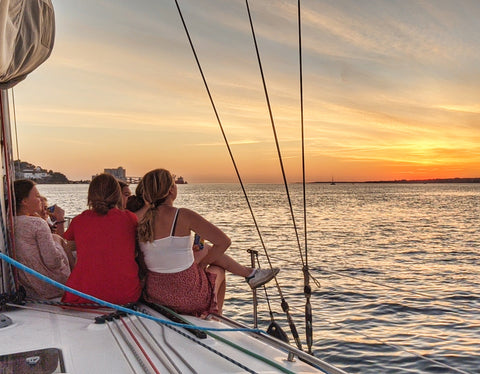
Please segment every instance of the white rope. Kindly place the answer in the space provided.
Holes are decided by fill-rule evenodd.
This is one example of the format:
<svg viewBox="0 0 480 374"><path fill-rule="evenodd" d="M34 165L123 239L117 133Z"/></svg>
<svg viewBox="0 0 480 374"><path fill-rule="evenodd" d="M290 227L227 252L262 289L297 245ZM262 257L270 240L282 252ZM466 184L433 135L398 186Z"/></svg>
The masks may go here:
<svg viewBox="0 0 480 374"><path fill-rule="evenodd" d="M131 369L133 373L137 373L133 367L132 364L128 358L126 353L120 342L117 337L109 323L106 323L112 335L116 342L124 357Z"/></svg>

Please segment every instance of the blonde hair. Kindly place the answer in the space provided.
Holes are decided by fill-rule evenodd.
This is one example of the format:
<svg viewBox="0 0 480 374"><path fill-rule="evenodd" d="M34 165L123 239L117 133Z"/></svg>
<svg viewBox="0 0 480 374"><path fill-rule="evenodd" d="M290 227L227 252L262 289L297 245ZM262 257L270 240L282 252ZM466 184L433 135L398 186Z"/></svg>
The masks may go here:
<svg viewBox="0 0 480 374"><path fill-rule="evenodd" d="M88 191L88 206L100 215L106 215L111 208L121 206L121 190L118 181L110 174L103 173L95 177L91 182Z"/></svg>
<svg viewBox="0 0 480 374"><path fill-rule="evenodd" d="M140 242L153 242L154 236L155 211L157 207L164 203L169 195L171 187L174 185L175 181L171 173L165 169L156 169L145 174L141 181L143 192L143 199L150 204L150 209L148 209L138 224L138 237Z"/></svg>

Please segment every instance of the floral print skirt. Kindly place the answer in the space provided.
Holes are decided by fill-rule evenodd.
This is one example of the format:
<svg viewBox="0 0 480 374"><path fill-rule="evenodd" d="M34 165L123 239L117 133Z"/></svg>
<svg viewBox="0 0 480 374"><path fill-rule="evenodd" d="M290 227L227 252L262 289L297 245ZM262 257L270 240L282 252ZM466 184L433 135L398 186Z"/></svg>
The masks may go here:
<svg viewBox="0 0 480 374"><path fill-rule="evenodd" d="M193 263L189 268L183 271L175 273L159 273L148 271L144 291L144 297L146 301L165 306L172 309L177 313L198 316L204 316L218 311L216 298L214 294L214 290L216 275L204 270L198 264Z"/></svg>

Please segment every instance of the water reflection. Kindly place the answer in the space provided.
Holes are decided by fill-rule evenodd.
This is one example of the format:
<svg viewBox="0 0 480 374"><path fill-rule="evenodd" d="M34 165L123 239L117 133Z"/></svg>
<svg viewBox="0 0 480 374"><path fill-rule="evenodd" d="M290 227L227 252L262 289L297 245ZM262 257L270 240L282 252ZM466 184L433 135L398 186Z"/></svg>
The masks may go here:
<svg viewBox="0 0 480 374"><path fill-rule="evenodd" d="M307 185L307 225L309 249L309 265L322 286L313 290L312 302L314 311L315 355L352 373L450 373L455 371L408 353L413 352L467 372L479 373L480 362L479 273L480 231L477 226L480 210L480 184L403 185L397 184L337 184L333 186L326 184ZM247 191L262 235L272 261L282 268L278 279L304 341L304 306L302 265L283 186L276 185L247 185ZM259 250L263 267L267 265L259 239L239 186L227 184L203 185L179 185L178 206L186 206L197 211L226 231L233 241L229 253L243 263L251 263L246 251L253 248ZM230 275L227 280L228 286L225 314L249 324L252 316L251 294L243 279ZM77 214L86 208L87 185L50 186L40 185L39 189L51 202L60 204L70 216ZM303 207L301 185L292 185L290 190L303 252ZM268 287L268 294L276 320L288 331L275 287ZM270 315L265 302L259 305L260 317L268 326ZM260 291L258 297L266 298Z"/></svg>

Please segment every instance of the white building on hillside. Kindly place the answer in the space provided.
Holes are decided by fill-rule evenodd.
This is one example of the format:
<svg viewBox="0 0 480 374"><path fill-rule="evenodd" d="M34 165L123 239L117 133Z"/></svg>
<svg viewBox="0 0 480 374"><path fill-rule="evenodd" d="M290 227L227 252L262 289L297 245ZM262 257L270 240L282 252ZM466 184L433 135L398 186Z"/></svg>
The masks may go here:
<svg viewBox="0 0 480 374"><path fill-rule="evenodd" d="M44 178L48 176L48 174L39 167L34 168L36 169L25 169L20 172L21 175L22 173L22 178L25 179L40 179Z"/></svg>

